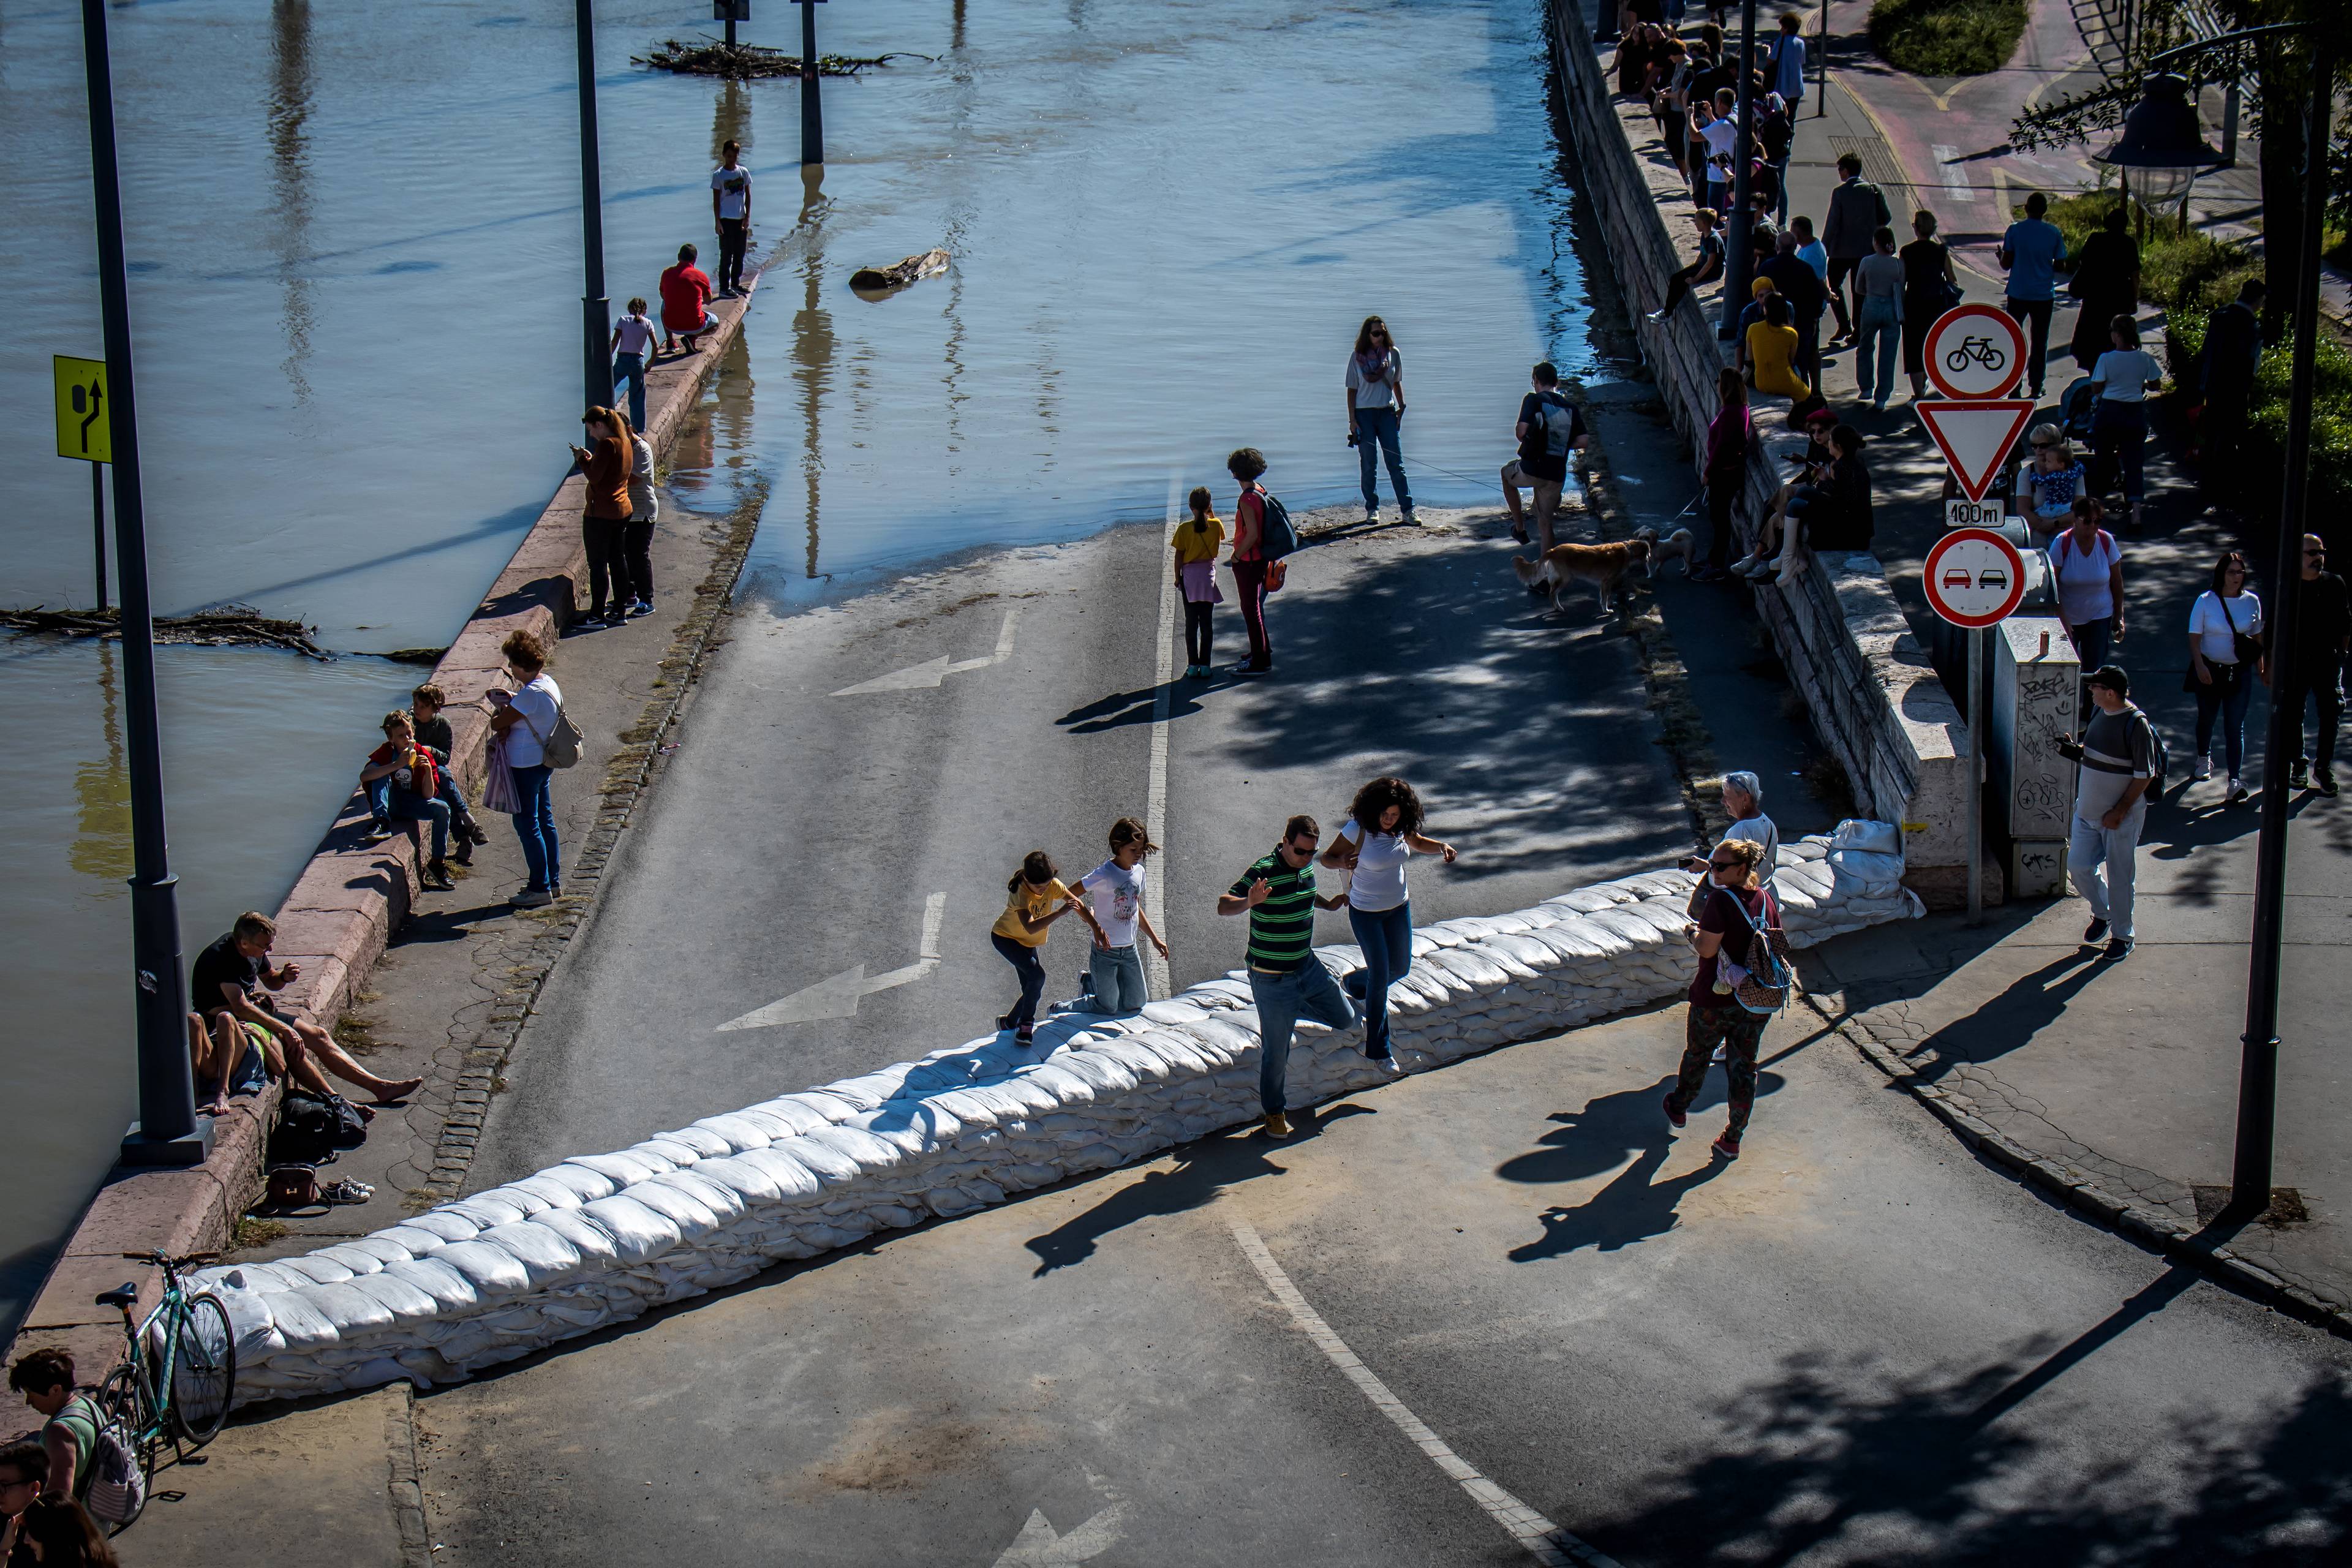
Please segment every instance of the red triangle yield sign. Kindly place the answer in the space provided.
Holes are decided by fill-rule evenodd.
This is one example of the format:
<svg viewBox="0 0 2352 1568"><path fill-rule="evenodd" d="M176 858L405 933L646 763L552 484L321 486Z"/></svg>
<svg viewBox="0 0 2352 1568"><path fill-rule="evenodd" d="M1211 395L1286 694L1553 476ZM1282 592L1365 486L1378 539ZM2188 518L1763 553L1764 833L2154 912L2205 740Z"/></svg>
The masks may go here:
<svg viewBox="0 0 2352 1568"><path fill-rule="evenodd" d="M2033 400L2007 399L1978 401L1926 400L1912 405L1942 452L1959 486L1971 501L1981 501L2038 405Z"/></svg>

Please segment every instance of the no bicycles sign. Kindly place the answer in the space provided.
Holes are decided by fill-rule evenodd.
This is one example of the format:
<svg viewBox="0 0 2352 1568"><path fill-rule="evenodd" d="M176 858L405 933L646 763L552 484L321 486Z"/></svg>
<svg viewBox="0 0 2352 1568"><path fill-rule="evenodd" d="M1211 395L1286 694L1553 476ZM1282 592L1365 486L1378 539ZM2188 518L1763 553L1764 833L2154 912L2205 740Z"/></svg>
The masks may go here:
<svg viewBox="0 0 2352 1568"><path fill-rule="evenodd" d="M2021 326L2000 309L1983 303L1964 303L1942 314L1928 330L1923 344L1925 369L1937 389L1947 398L1963 401L1998 399L2009 392L2020 379L2026 363L2026 341Z"/></svg>

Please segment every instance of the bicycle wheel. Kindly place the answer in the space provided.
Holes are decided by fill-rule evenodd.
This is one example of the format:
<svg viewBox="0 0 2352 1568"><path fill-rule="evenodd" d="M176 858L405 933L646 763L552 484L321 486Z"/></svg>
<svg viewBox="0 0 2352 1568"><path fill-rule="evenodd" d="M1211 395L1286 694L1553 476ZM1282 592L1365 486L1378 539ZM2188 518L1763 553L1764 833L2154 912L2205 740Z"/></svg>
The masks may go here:
<svg viewBox="0 0 2352 1568"><path fill-rule="evenodd" d="M179 1435L198 1448L210 1441L224 1423L233 1398L235 1363L234 1337L226 1308L216 1296L206 1293L190 1297L173 1322L173 1347L171 1363L170 1415Z"/></svg>
<svg viewBox="0 0 2352 1568"><path fill-rule="evenodd" d="M152 1497L155 1444L152 1406L143 1382L127 1362L113 1368L100 1384L96 1396L100 1410L119 1426L130 1444L144 1482L140 1489L140 1509L128 1519L110 1525L109 1534L119 1534L135 1521L147 1498Z"/></svg>

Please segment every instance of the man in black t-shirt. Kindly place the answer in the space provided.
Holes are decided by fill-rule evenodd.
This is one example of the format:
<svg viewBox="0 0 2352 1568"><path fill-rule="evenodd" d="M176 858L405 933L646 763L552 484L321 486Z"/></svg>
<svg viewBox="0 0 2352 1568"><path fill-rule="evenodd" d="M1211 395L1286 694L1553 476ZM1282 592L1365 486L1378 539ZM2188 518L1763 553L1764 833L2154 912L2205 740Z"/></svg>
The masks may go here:
<svg viewBox="0 0 2352 1568"><path fill-rule="evenodd" d="M1568 475L1570 453L1587 447L1590 438L1579 408L1558 390L1558 372L1548 360L1531 367L1531 391L1523 398L1515 427L1518 456L1501 468L1500 476L1514 537L1522 543L1528 540L1517 491L1524 487L1533 490L1538 554L1553 548L1553 521Z"/></svg>
<svg viewBox="0 0 2352 1568"><path fill-rule="evenodd" d="M255 910L237 916L231 930L202 951L191 969L191 1001L207 1026L223 1012L277 1043L289 1075L314 1093L330 1092L320 1068L369 1092L380 1104L401 1100L421 1086L423 1079L390 1080L366 1071L316 1021L280 1013L270 994L297 980L301 973L299 963L269 964L268 954L277 932L274 921Z"/></svg>
<svg viewBox="0 0 2352 1568"><path fill-rule="evenodd" d="M2297 789L2315 785L2322 795L2335 797L2338 792L2332 767L2343 703L2341 679L2347 649L2352 649L2352 596L2343 577L2326 570L2326 543L2319 535L2307 533L2303 538L2301 574L2296 590L2294 665L2286 689L2275 695L2287 708L2292 765L2288 787ZM2303 752L2303 722L2307 700L2316 704L2317 728L2310 760ZM2273 685L2273 664L2267 647L2259 669L2265 685Z"/></svg>

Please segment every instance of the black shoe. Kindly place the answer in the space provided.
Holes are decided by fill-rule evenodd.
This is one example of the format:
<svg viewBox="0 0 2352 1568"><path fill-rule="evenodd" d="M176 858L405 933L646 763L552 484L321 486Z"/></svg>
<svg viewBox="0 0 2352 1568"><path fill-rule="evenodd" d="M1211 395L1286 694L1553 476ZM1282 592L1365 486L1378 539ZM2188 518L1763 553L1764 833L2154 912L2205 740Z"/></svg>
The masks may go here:
<svg viewBox="0 0 2352 1568"><path fill-rule="evenodd" d="M2109 931L2109 923L2106 920L2095 918L2088 924L2084 931L2083 942L2084 945L2096 945L2106 938Z"/></svg>
<svg viewBox="0 0 2352 1568"><path fill-rule="evenodd" d="M2331 798L2336 797L2339 791L2332 772L2316 772L2313 776L2315 787L2321 795Z"/></svg>
<svg viewBox="0 0 2352 1568"><path fill-rule="evenodd" d="M2308 764L2306 760L2299 759L2290 768L2288 783L2291 789L2299 790L2309 787Z"/></svg>
<svg viewBox="0 0 2352 1568"><path fill-rule="evenodd" d="M2105 958L2112 961L2124 959L2131 953L2135 945L2134 940L2118 936L2108 942L2104 951Z"/></svg>

